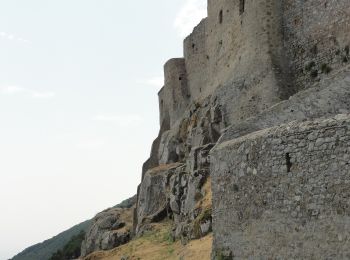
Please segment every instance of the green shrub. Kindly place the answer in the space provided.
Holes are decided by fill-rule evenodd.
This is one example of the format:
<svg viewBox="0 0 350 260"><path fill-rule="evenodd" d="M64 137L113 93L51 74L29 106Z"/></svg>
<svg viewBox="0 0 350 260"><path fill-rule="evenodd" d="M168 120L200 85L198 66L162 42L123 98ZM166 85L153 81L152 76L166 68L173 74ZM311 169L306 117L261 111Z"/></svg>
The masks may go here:
<svg viewBox="0 0 350 260"><path fill-rule="evenodd" d="M77 235L73 236L65 246L61 249L57 251L51 256L49 260L66 260L75 259L79 257L81 253L81 245L85 237L85 233L86 232L82 231Z"/></svg>
<svg viewBox="0 0 350 260"><path fill-rule="evenodd" d="M309 62L305 67L306 72L307 71L311 71L312 68L315 67L316 63L313 61Z"/></svg>
<svg viewBox="0 0 350 260"><path fill-rule="evenodd" d="M202 237L201 226L201 224L209 220L211 220L212 216L212 209L210 208L203 210L199 216L194 220L193 227L193 233L196 238L198 238Z"/></svg>
<svg viewBox="0 0 350 260"><path fill-rule="evenodd" d="M316 78L318 75L318 70L313 70L312 72L311 70L310 76L314 78Z"/></svg>
<svg viewBox="0 0 350 260"><path fill-rule="evenodd" d="M233 256L231 251L230 253L230 250L216 250L214 258L216 260L233 260Z"/></svg>
<svg viewBox="0 0 350 260"><path fill-rule="evenodd" d="M321 69L322 73L329 74L332 70L332 68L327 64L322 64Z"/></svg>

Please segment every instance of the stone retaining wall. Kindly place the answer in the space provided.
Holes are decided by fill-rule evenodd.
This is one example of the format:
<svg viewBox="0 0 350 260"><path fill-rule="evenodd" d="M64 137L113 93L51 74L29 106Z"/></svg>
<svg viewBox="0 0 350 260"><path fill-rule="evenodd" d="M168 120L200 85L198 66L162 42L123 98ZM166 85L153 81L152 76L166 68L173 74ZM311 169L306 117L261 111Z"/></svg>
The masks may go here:
<svg viewBox="0 0 350 260"><path fill-rule="evenodd" d="M343 259L350 258L350 115L340 115L332 119L303 122L295 122L264 130L217 145L211 153L211 168L213 199L214 256L233 257L240 259Z"/></svg>

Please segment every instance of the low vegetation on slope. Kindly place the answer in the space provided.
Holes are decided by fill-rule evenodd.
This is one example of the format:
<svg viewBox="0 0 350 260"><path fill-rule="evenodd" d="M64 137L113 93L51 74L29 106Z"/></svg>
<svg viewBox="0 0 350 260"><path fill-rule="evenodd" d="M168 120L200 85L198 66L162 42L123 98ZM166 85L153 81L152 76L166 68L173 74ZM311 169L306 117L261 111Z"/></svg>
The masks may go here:
<svg viewBox="0 0 350 260"><path fill-rule="evenodd" d="M191 241L185 245L182 245L180 241L173 241L171 235L172 221L166 221L161 223L153 224L151 230L147 232L142 236L133 240L126 244L109 251L101 251L93 253L83 259L84 260L113 260L117 259L140 260L176 260L180 259L193 260L209 260L210 258L212 241L212 235L210 234L200 239Z"/></svg>
<svg viewBox="0 0 350 260"><path fill-rule="evenodd" d="M81 223L57 235L52 238L45 241L29 247L17 255L12 258L12 260L47 260L51 257L59 250L63 251L65 246L74 238L72 237L78 236L82 231L86 232L91 225L93 220L88 220ZM136 195L130 198L123 201L119 204L112 208L129 208L135 203Z"/></svg>
<svg viewBox="0 0 350 260"><path fill-rule="evenodd" d="M81 244L85 237L85 232L82 230L79 234L72 237L69 241L63 248L63 249L58 250L51 256L49 260L66 260L75 259L79 257L81 253Z"/></svg>
<svg viewBox="0 0 350 260"><path fill-rule="evenodd" d="M12 258L12 260L46 260L50 258L56 251L62 248L69 242L72 237L77 235L82 231L86 231L91 224L90 219L77 225L55 236L54 237L43 242L32 246L26 249L19 254Z"/></svg>

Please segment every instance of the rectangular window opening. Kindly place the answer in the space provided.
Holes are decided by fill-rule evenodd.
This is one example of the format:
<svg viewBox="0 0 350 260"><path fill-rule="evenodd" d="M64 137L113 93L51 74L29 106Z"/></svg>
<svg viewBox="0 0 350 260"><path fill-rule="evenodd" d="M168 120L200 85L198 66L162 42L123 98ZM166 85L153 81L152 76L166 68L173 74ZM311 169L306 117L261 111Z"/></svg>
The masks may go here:
<svg viewBox="0 0 350 260"><path fill-rule="evenodd" d="M245 10L245 0L240 0L240 14L243 14Z"/></svg>
<svg viewBox="0 0 350 260"><path fill-rule="evenodd" d="M220 10L219 15L219 23L222 24L223 20L223 10Z"/></svg>

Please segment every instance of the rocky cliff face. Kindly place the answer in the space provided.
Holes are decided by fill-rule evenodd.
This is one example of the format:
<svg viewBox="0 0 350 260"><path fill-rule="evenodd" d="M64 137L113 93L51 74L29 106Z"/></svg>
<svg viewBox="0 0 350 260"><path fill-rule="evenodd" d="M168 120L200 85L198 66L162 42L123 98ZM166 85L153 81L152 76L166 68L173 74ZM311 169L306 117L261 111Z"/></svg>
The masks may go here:
<svg viewBox="0 0 350 260"><path fill-rule="evenodd" d="M242 185L246 189L252 184L252 180L239 184L227 174L236 172L240 174L241 168L230 164L230 154L225 150L218 152L219 144L238 139L243 143L248 143L249 134L271 127L292 121L302 122L306 120L331 117L338 114L350 112L350 85L349 72L346 70L339 73L336 77L323 80L306 90L297 93L287 100L280 102L254 117L229 123L230 117L227 112L228 105L218 104L218 100L224 100L221 91L214 98L210 97L201 104L195 104L184 113L184 118L170 130L164 131L161 135L157 153L159 165L148 170L144 173L143 180L139 188L136 215L136 234L140 235L147 229L147 225L168 218L173 220L173 235L174 239L178 238L185 243L192 239L201 238L214 228L214 258L237 256L248 257L252 249L248 248L243 254L232 245L245 242L239 240L242 234L235 233L230 237L223 236L231 229L230 218L240 213L236 207L231 206L238 198L235 194L235 187L240 190ZM291 163L295 165L296 160L301 160L302 156L294 159L294 153L298 153L299 146L303 143L302 139L308 137L303 137L295 140L296 147L290 145L288 151L281 153L281 160L285 160L279 169L283 172L287 172L286 153L290 156ZM260 145L249 157L248 161L254 160L254 166L260 165L267 170L270 166L265 165L260 154L269 154L271 147ZM247 202L252 199L251 213L262 210L263 206L258 203L254 204L254 199L246 193L242 193L245 202L240 206L244 209ZM259 171L247 162L243 169L254 177ZM304 257L304 254L289 254L288 247L285 247L285 253L275 255L283 257ZM342 170L342 165L327 159L327 167L335 163L335 169ZM272 225L278 224L278 219L271 218L263 223ZM316 234L322 239L331 239L322 231ZM295 135L292 130L287 127L283 134L288 135ZM293 237L281 236L292 243ZM265 185L282 185L272 181ZM300 170L311 166L300 164ZM263 246L257 242L251 248ZM265 248L273 247L272 241L270 245L264 244ZM251 221L255 220L260 215L253 215ZM313 244L305 247L310 252ZM345 156L346 151L342 150L340 157ZM320 156L328 151L320 150ZM258 251L256 257L264 254ZM212 206L212 195L214 203L214 210ZM316 192L316 185L311 192ZM310 227L317 224L310 222ZM211 186L215 187L212 194ZM286 211L291 206L285 206ZM237 228L241 229L243 226L238 225ZM304 240L299 235L298 240ZM257 184L260 188L264 184ZM276 145L282 147L281 143ZM284 210L281 204L280 209Z"/></svg>
<svg viewBox="0 0 350 260"><path fill-rule="evenodd" d="M329 1L319 0L298 1L294 0L208 0L208 15L184 41L184 57L169 60L164 67L164 86L159 92L160 132L152 145L150 157L144 164L134 209L110 209L97 215L82 246L83 255L100 250L107 250L128 242L133 236L139 238L154 228L156 223L171 225L171 239L186 244L213 231L212 259L350 259L349 243L350 211L350 147L350 2L346 0Z"/></svg>
<svg viewBox="0 0 350 260"><path fill-rule="evenodd" d="M81 256L83 257L93 252L103 250L107 250L112 249L126 243L131 239L132 235L132 216L136 200L135 196L116 206L116 207L107 209L99 213L91 220L91 226L87 229L84 241L82 242L81 249Z"/></svg>
<svg viewBox="0 0 350 260"><path fill-rule="evenodd" d="M85 256L95 251L104 250L108 250L116 247L123 244L127 243L131 238L132 218L132 209L110 209L100 213L93 219L93 223L86 235L86 237L82 244L81 256Z"/></svg>
<svg viewBox="0 0 350 260"><path fill-rule="evenodd" d="M349 180L347 167L336 158L340 157L347 161L348 147L339 145L340 139L347 143L348 132L328 131L327 127L336 128L348 121L334 122L325 119L350 112L350 68L348 64L349 48L349 21L350 5L348 1L339 1L328 10L338 17L326 14L327 5L315 0L297 4L293 1L208 1L208 17L201 22L184 42L184 58L173 59L165 64L165 83L159 94L160 120L160 132L152 147L150 159L143 166L142 181L138 189L138 197L134 217L134 227L136 235L142 235L150 223L169 218L173 220L173 237L186 243L190 240L204 236L213 229L214 237L213 258L222 259L258 257L268 258L268 249L277 250L273 257L288 258L305 258L322 255L322 251L312 255L311 248L318 246L306 242L306 233L318 225L327 225L334 234L339 231L339 224L349 225L346 205L338 200L344 210L330 209L325 202L323 186L332 182L328 177L332 172L336 178L347 184ZM312 233L321 246L321 239L330 241L332 235L323 230ZM275 236L282 240L284 245L271 241L266 229L287 234ZM304 246L305 252L299 253L292 248L296 237ZM342 239L331 245L334 256L344 257L333 249L345 246ZM275 132L280 142L270 140L271 132L258 132L265 129ZM319 147L316 143L318 136L329 141ZM326 219L319 211L335 217L318 222L318 217ZM291 235L288 225L296 227L298 235ZM324 14L322 22L316 16L315 9L320 14ZM299 30L309 31L310 35L301 35ZM311 140L306 133L317 137ZM253 230L255 235L246 237ZM339 232L341 238L348 235Z"/></svg>
<svg viewBox="0 0 350 260"><path fill-rule="evenodd" d="M201 102L188 107L180 120L176 122L171 129L161 132L158 141L157 148L152 151L158 166L152 167L144 172L142 182L139 187L137 209L135 213L136 217L136 234L142 234L143 230L147 228L147 224L167 218L174 219L173 237L182 239L185 244L189 239L199 238L211 231L211 197L209 168L210 164L209 152L221 135L221 130L225 126L221 109L217 102L209 97Z"/></svg>
<svg viewBox="0 0 350 260"><path fill-rule="evenodd" d="M306 2L249 0L244 1L208 0L208 15L184 41L184 57L169 60L164 66L165 82L159 93L160 131L152 146L150 157L143 166L141 183L138 188L136 207L133 216L133 230L135 236L140 237L156 223L169 218L172 224L171 239L180 239L183 245L194 239L203 237L213 230L214 241L212 259L253 258L321 258L326 252L316 248L331 246L327 257L348 258L347 250L337 251L348 246L346 238L350 235L339 227L350 225L348 208L349 170L348 128L350 107L349 26L350 1L341 0L331 6L319 0L311 0ZM102 224L98 221L94 233L98 234ZM108 225L106 238L113 234ZM308 235L312 236L314 242L308 242Z"/></svg>

